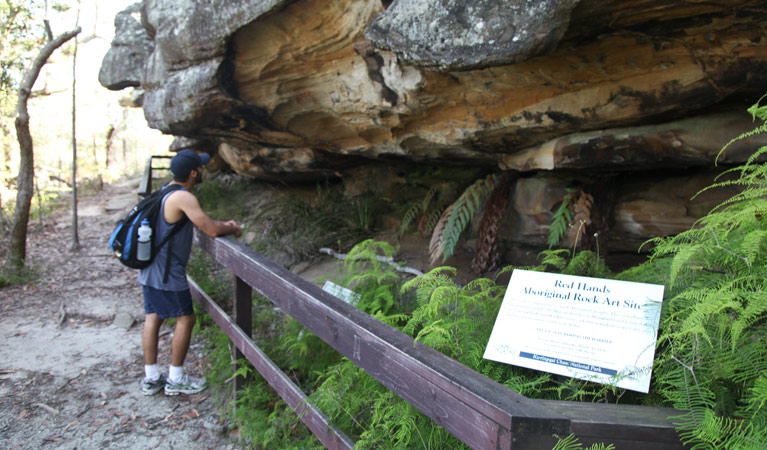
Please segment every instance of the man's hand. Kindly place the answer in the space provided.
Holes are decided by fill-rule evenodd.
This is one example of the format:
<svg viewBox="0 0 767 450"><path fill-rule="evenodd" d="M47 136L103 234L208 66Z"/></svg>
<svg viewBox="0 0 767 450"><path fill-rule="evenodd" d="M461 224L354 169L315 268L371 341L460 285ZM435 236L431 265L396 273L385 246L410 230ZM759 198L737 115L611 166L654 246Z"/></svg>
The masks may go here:
<svg viewBox="0 0 767 450"><path fill-rule="evenodd" d="M230 234L234 234L235 237L241 237L242 233L242 229L240 225L238 225L235 220L231 220L224 222L224 224L229 227L233 227L235 230Z"/></svg>

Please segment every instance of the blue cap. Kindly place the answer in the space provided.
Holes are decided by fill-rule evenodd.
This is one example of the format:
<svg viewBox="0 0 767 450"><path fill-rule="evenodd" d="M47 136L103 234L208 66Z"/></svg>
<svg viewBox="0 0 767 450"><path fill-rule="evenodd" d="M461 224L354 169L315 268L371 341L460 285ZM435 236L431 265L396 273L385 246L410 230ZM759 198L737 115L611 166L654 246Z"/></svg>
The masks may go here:
<svg viewBox="0 0 767 450"><path fill-rule="evenodd" d="M210 160L210 156L206 153L198 153L189 149L185 149L180 151L171 159L170 170L174 178L182 179L187 178L191 171L207 164Z"/></svg>

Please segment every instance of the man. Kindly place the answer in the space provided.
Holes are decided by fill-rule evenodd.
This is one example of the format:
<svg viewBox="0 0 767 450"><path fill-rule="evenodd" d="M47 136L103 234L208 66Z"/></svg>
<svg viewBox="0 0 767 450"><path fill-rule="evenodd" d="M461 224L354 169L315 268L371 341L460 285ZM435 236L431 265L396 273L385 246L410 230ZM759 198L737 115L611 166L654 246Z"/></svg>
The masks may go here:
<svg viewBox="0 0 767 450"><path fill-rule="evenodd" d="M195 320L190 292L186 278L186 267L191 251L194 225L211 237L230 235L241 236L243 229L234 221L219 221L211 219L201 208L197 199L190 191L196 185L202 182L202 167L209 162L210 156L204 153L198 154L192 150L187 149L179 151L171 160L170 169L174 180L168 184L178 184L183 188L172 191L163 197L162 212L153 231L153 239L157 244L169 234L174 224L179 223L180 229L158 252L150 266L139 271L139 282L143 285L144 305L146 315L142 337L145 367L145 377L142 382L142 390L145 395L153 395L163 389L166 395L193 394L205 389L205 380L193 377L183 373L183 366L189 346ZM172 317L177 319L171 345L171 363L167 377L160 372L157 363L159 329L164 320Z"/></svg>

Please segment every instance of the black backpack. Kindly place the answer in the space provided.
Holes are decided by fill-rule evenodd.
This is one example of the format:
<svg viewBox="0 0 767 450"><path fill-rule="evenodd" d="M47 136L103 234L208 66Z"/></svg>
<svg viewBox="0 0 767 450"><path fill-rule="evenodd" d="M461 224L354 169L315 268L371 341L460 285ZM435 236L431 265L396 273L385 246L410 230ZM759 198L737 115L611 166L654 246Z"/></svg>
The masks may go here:
<svg viewBox="0 0 767 450"><path fill-rule="evenodd" d="M156 224L161 212L162 199L166 194L184 188L177 184L170 184L150 194L131 209L127 216L118 222L109 239L109 245L110 249L120 262L127 267L135 269L142 269L149 266L157 253L185 224L189 219L185 216L174 224L168 236L156 245L153 234L152 240L150 260L142 261L137 258L138 240L138 230L142 221L146 218L153 230L157 229ZM165 269L165 280L167 280L169 263ZM168 264L170 261L170 247L169 249Z"/></svg>

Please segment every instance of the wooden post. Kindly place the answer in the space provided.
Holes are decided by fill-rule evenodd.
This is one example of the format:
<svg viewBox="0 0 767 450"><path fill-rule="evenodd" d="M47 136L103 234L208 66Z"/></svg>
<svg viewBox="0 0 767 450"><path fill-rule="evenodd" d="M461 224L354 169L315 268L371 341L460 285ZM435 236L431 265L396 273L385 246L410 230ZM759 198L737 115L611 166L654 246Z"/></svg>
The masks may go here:
<svg viewBox="0 0 767 450"><path fill-rule="evenodd" d="M234 280L233 311L233 318L235 323L247 336L252 338L252 288L242 279L235 275ZM237 392L245 387L246 378L242 376L236 376L233 385L235 400L237 396ZM236 361L245 357L239 348L234 345L233 352L233 371L236 371L240 368Z"/></svg>
<svg viewBox="0 0 767 450"><path fill-rule="evenodd" d="M153 187L152 182L153 176L152 161L154 157L150 156L147 161L144 173L139 186L138 193L139 196L144 197L148 196L152 193Z"/></svg>

